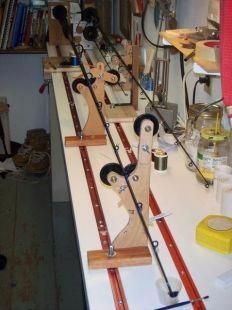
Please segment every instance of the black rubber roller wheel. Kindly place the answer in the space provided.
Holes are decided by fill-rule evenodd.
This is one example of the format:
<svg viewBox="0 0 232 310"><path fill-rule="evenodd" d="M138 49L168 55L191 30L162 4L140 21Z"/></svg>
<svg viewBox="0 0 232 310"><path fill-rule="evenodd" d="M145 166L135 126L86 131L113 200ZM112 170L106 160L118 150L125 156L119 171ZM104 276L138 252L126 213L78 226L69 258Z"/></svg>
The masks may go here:
<svg viewBox="0 0 232 310"><path fill-rule="evenodd" d="M110 85L114 85L118 83L120 79L120 75L118 71L113 69L112 69L108 71L107 72L116 76L116 78L114 82L107 82L109 81L105 82Z"/></svg>
<svg viewBox="0 0 232 310"><path fill-rule="evenodd" d="M86 86L88 86L88 85L87 81L83 78L79 78L75 79L72 83L72 88L74 92L79 93L80 93L77 88L78 84L82 84ZM89 79L91 85L95 82L96 78L92 78L94 77L90 78Z"/></svg>
<svg viewBox="0 0 232 310"><path fill-rule="evenodd" d="M78 84L82 84L86 86L87 86L87 83L85 79L83 78L79 78L75 79L72 83L72 88L74 92L79 93L78 89L77 88Z"/></svg>
<svg viewBox="0 0 232 310"><path fill-rule="evenodd" d="M102 168L100 172L100 178L102 182L106 185L112 186L111 185L108 180L107 177L110 172L115 172L120 175L123 175L123 171L120 165L116 163L109 163L102 167Z"/></svg>
<svg viewBox="0 0 232 310"><path fill-rule="evenodd" d="M98 36L98 32L96 27L92 26L88 26L84 28L83 33L84 38L88 41L94 41L96 40Z"/></svg>
<svg viewBox="0 0 232 310"><path fill-rule="evenodd" d="M131 173L135 170L137 164L136 163L132 163L127 165L124 167L124 175L127 179L129 177Z"/></svg>
<svg viewBox="0 0 232 310"><path fill-rule="evenodd" d="M4 255L0 255L0 270L6 269L5 268L7 263L7 259Z"/></svg>
<svg viewBox="0 0 232 310"><path fill-rule="evenodd" d="M134 129L135 133L139 136L140 134L140 130L141 124L143 120L147 119L152 121L154 125L153 131L153 135L155 135L158 131L159 127L159 123L156 117L152 114L146 113L147 114L143 114L137 117L134 122Z"/></svg>

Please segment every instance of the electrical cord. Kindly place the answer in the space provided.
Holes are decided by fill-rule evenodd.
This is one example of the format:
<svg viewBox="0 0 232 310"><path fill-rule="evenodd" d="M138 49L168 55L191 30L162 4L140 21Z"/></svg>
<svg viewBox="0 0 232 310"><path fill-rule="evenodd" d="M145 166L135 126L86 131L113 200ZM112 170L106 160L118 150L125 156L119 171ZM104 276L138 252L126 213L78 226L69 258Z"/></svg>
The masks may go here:
<svg viewBox="0 0 232 310"><path fill-rule="evenodd" d="M193 91L192 104L194 105L195 104L196 90L197 86L200 82L199 78L195 83L194 86Z"/></svg>
<svg viewBox="0 0 232 310"><path fill-rule="evenodd" d="M184 85L185 91L184 93L185 103L186 113L188 117L189 105L189 100L188 91L186 83ZM178 54L180 55L180 69L181 73L182 81L184 81L185 72L184 67L184 60L183 55L182 53Z"/></svg>
<svg viewBox="0 0 232 310"><path fill-rule="evenodd" d="M187 89L187 85L186 81L188 76L193 70L191 67L186 73L184 73L182 80L182 84L183 96L185 99L186 101L186 96L188 97L187 93L186 95ZM184 107L184 118L185 122L187 121L188 117L188 107L190 106L185 104Z"/></svg>
<svg viewBox="0 0 232 310"><path fill-rule="evenodd" d="M168 46L160 45L153 42L149 39L145 31L145 16L147 11L148 3L147 1L143 11L141 19L141 26L142 32L146 40L153 46L157 48L168 48Z"/></svg>

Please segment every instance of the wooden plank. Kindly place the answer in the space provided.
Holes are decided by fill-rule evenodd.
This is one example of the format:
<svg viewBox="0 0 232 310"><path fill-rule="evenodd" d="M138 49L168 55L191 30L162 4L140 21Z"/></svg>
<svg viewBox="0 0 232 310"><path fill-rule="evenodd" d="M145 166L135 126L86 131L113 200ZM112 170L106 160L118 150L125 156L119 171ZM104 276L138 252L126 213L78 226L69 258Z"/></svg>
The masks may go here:
<svg viewBox="0 0 232 310"><path fill-rule="evenodd" d="M115 250L115 256L110 257L107 250L99 250L91 251L87 252L88 262L89 269L96 269L113 268L131 266L137 266L148 265L152 263L152 258L148 247L144 247L140 246L142 247L137 247L118 249Z"/></svg>
<svg viewBox="0 0 232 310"><path fill-rule="evenodd" d="M123 122L132 121L134 120L136 116L136 112L133 106L130 105L126 106L116 106L112 107L109 105L104 105L104 107L103 111L107 121L110 122Z"/></svg>
<svg viewBox="0 0 232 310"><path fill-rule="evenodd" d="M104 135L90 135L82 138L75 136L66 136L65 139L65 146L68 147L86 146L90 146L105 145L106 143L106 136Z"/></svg>
<svg viewBox="0 0 232 310"><path fill-rule="evenodd" d="M165 39L178 50L186 57L187 57L195 50L191 48L187 48L183 47L183 43L184 44L192 43L186 39L184 38L189 34L195 33L197 31L194 29L190 29L186 28L188 29L181 29L169 30L161 32L160 31L160 36L164 38Z"/></svg>

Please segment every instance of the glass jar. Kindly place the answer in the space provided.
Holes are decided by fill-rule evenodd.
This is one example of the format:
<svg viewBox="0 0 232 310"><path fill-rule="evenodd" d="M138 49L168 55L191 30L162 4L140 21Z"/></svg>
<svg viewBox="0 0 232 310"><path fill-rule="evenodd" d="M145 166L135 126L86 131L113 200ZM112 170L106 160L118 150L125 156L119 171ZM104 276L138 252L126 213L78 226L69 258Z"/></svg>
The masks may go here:
<svg viewBox="0 0 232 310"><path fill-rule="evenodd" d="M197 103L190 106L189 111L189 117L187 121L185 135L185 146L187 151L191 157L192 161L187 157L186 162L186 167L192 171L196 171L195 166L191 163L197 161L197 151L198 145L200 138L200 133L203 128L215 128L217 123L221 123L222 118L223 114L223 110L221 106L211 106L204 110L208 105L204 103Z"/></svg>
<svg viewBox="0 0 232 310"><path fill-rule="evenodd" d="M214 170L216 166L223 165L228 165L229 149L229 132L222 129L218 132L215 131L215 128L203 128L201 131L201 135L197 151L197 165L200 171L209 184L213 184L214 176ZM198 180L203 182L204 181L202 177L198 171L196 171L196 175Z"/></svg>

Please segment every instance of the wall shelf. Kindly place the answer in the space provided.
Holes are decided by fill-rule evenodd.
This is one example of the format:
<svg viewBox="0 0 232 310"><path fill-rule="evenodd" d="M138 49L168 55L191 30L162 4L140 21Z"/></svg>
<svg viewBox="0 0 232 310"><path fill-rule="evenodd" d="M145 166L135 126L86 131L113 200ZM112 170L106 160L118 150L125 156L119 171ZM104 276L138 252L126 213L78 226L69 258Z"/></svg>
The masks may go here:
<svg viewBox="0 0 232 310"><path fill-rule="evenodd" d="M220 65L215 62L209 61L205 61L205 60L198 57L194 56L195 49L193 48L187 48L182 46L186 46L189 44L191 47L191 41L188 40L188 34L192 34L196 33L196 29L192 29L186 28L187 29L182 29L168 30L161 32L160 31L160 35L163 39L163 44L165 45L169 45L174 46L177 50L183 54L185 58L191 57L193 54L192 58L194 63L193 67L193 71L198 74L219 75L220 75L220 71L219 66Z"/></svg>
<svg viewBox="0 0 232 310"><path fill-rule="evenodd" d="M16 48L12 49L0 49L0 54L47 54L47 52L46 48Z"/></svg>

